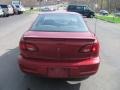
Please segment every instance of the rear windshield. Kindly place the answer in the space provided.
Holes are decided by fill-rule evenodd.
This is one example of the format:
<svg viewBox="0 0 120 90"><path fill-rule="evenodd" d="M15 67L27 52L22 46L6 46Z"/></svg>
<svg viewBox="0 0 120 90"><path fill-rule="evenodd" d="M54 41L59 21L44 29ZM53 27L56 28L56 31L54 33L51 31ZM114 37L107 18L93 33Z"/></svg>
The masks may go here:
<svg viewBox="0 0 120 90"><path fill-rule="evenodd" d="M7 5L0 5L2 8L7 8Z"/></svg>
<svg viewBox="0 0 120 90"><path fill-rule="evenodd" d="M67 9L68 10L72 10L76 9L76 6L72 5L69 5Z"/></svg>
<svg viewBox="0 0 120 90"><path fill-rule="evenodd" d="M39 31L55 32L84 32L88 31L87 27L86 26L82 17L83 16L81 16L77 14L67 14L61 13L57 14L56 13L52 14L43 14L39 16L38 17L34 24L33 23L32 30Z"/></svg>
<svg viewBox="0 0 120 90"><path fill-rule="evenodd" d="M68 10L74 10L72 11L77 10L84 10L84 6L81 6L69 5L67 9Z"/></svg>
<svg viewBox="0 0 120 90"><path fill-rule="evenodd" d="M16 5L17 8L19 8L19 5Z"/></svg>

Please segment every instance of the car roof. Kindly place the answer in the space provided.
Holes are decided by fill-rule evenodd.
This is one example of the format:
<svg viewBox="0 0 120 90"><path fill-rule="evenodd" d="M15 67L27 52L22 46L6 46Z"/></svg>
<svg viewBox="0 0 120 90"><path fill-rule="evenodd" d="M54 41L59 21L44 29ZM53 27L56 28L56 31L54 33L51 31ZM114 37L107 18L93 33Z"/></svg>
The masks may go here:
<svg viewBox="0 0 120 90"><path fill-rule="evenodd" d="M74 12L69 12L65 10L59 10L59 11L47 12L43 12L38 15L45 14L66 14L66 15L70 14L82 16L81 14Z"/></svg>
<svg viewBox="0 0 120 90"><path fill-rule="evenodd" d="M0 4L1 5L8 5L6 4Z"/></svg>
<svg viewBox="0 0 120 90"><path fill-rule="evenodd" d="M70 4L67 6L87 6L89 5L81 4Z"/></svg>

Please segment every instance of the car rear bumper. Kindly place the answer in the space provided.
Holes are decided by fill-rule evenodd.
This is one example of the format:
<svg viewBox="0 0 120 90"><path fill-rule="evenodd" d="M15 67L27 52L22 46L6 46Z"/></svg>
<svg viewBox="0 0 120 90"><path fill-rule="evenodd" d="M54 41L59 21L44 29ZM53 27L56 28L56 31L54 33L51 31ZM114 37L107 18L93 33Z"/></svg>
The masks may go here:
<svg viewBox="0 0 120 90"><path fill-rule="evenodd" d="M21 70L23 70L21 71L25 73L37 75L41 77L56 78L83 78L88 77L96 73L98 69L100 62L100 61L99 57L95 58L82 61L69 62L57 61L50 61L44 60L46 61L41 60L27 59L26 59L21 56L19 56L19 64Z"/></svg>

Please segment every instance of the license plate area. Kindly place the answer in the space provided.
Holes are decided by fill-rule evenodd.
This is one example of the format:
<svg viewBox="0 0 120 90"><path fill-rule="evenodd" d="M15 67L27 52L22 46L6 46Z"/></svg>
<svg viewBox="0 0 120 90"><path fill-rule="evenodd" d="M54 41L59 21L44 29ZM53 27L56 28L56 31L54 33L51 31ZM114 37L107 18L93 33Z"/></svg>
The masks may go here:
<svg viewBox="0 0 120 90"><path fill-rule="evenodd" d="M68 69L62 68L49 68L48 71L48 77L57 78L67 78L68 76Z"/></svg>

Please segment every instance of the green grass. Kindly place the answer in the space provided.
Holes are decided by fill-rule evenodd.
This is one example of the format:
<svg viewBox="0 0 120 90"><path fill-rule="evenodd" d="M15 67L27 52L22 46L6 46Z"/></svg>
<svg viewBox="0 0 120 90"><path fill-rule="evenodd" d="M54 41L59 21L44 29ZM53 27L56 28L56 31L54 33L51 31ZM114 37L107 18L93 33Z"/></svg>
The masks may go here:
<svg viewBox="0 0 120 90"><path fill-rule="evenodd" d="M120 23L120 17L115 17L117 16L111 15L105 16L97 14L96 17L98 19L99 19L113 23Z"/></svg>

